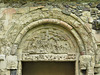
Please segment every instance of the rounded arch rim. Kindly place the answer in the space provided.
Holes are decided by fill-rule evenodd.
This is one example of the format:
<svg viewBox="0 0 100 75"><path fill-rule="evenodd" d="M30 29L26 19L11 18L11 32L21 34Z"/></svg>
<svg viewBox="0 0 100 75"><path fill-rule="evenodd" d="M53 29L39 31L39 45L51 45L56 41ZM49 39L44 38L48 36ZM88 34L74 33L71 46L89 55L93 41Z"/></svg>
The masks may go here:
<svg viewBox="0 0 100 75"><path fill-rule="evenodd" d="M86 53L84 44L81 38L80 37L80 36L72 26L65 22L61 20L55 19L40 19L42 20L38 20L36 21L31 23L22 29L22 30L18 35L14 42L13 46L12 47L11 54L14 55L16 54L18 46L20 43L25 34L31 29L42 24L46 23L50 23L59 25L69 30L75 38L78 44L80 54L82 54Z"/></svg>

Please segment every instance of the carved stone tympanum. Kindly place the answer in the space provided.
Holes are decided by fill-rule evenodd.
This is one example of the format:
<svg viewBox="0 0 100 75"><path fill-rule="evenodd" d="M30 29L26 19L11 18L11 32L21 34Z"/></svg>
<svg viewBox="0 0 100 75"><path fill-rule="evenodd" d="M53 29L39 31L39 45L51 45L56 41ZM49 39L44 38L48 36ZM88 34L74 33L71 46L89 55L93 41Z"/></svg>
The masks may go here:
<svg viewBox="0 0 100 75"><path fill-rule="evenodd" d="M37 27L33 29L28 32L27 33L24 38L23 38L19 48L22 48L23 50L23 52L27 52L31 54L38 53L55 53L53 54L58 53L69 53L67 52L71 53L75 53L79 51L76 50L78 50L77 43L76 44L75 40L72 35L69 31L66 32L67 29L64 29L64 28L57 25L47 24L48 25L43 25L39 27Z"/></svg>

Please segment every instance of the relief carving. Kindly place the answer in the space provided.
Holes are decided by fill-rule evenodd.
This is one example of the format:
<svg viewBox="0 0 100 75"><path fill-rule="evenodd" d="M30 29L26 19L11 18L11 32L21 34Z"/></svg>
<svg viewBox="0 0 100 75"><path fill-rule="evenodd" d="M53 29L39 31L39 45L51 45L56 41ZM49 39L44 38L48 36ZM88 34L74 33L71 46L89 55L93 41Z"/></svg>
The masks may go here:
<svg viewBox="0 0 100 75"><path fill-rule="evenodd" d="M7 58L7 69L17 69L17 63L18 65L17 56L7 56L6 60Z"/></svg>
<svg viewBox="0 0 100 75"><path fill-rule="evenodd" d="M73 47L73 40L72 42L73 38L72 40L69 36L66 36L71 34L67 33L67 34L61 30L58 30L60 29L53 27L48 27L50 26L42 28L32 31L31 30L29 34L28 32L28 36L27 34L26 37L24 41L22 41L21 45L25 44L25 41L27 45L25 46L27 47L23 46L23 49L24 47L23 52L27 53L27 52L31 54L38 53L67 53L71 51L69 50L73 50L74 53L75 51Z"/></svg>
<svg viewBox="0 0 100 75"><path fill-rule="evenodd" d="M75 61L76 59L76 54L30 54L26 53L25 55L25 53L21 56L23 57L22 60L25 61L42 61L40 60L47 61Z"/></svg>
<svg viewBox="0 0 100 75"><path fill-rule="evenodd" d="M88 55L83 55L81 56L80 57L80 66L81 70L87 69L92 67L93 69L95 64L94 56Z"/></svg>
<svg viewBox="0 0 100 75"><path fill-rule="evenodd" d="M42 32L39 33L41 34L36 33L39 34L35 36L31 39L33 40L29 42L28 46L28 50L31 50L29 49L39 51L42 53L43 52L44 53L48 53L49 50L52 50L51 53L60 53L58 52L63 50L64 51L68 50L68 47L70 50L70 47L67 46L69 46L67 42L63 37L59 37L58 34L47 30L46 30ZM45 51L45 52L42 51L46 50ZM51 35L50 36L50 34L51 34Z"/></svg>

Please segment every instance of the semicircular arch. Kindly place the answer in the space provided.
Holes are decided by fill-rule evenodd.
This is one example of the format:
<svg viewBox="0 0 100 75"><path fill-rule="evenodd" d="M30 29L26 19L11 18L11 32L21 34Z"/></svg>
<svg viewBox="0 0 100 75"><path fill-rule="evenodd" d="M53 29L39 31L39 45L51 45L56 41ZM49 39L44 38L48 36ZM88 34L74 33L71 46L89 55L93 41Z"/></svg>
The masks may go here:
<svg viewBox="0 0 100 75"><path fill-rule="evenodd" d="M81 51L78 51L82 54L85 54L86 53L85 49L84 44L81 38L72 26L63 21L56 19L40 19L42 20L35 21L31 23L24 28L22 30L17 37L13 45L13 47L11 48L17 47L16 48L16 49L13 50L13 48L12 50L12 53L15 54L19 45L21 42L23 38L27 33L29 31L35 27L37 27L41 25L41 24L50 23L55 24L53 25L58 25L66 29L72 34L76 41L73 41L78 43L79 50ZM14 52L14 50L15 50L15 51Z"/></svg>

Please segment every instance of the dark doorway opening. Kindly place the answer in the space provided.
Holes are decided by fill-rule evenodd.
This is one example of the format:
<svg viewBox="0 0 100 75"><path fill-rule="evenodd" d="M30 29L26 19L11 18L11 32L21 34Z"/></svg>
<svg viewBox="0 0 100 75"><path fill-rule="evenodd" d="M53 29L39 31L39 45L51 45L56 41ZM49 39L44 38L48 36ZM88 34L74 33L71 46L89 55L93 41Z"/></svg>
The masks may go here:
<svg viewBox="0 0 100 75"><path fill-rule="evenodd" d="M75 62L53 62L45 61L41 62L40 61L36 62L22 62L22 75L75 75Z"/></svg>

